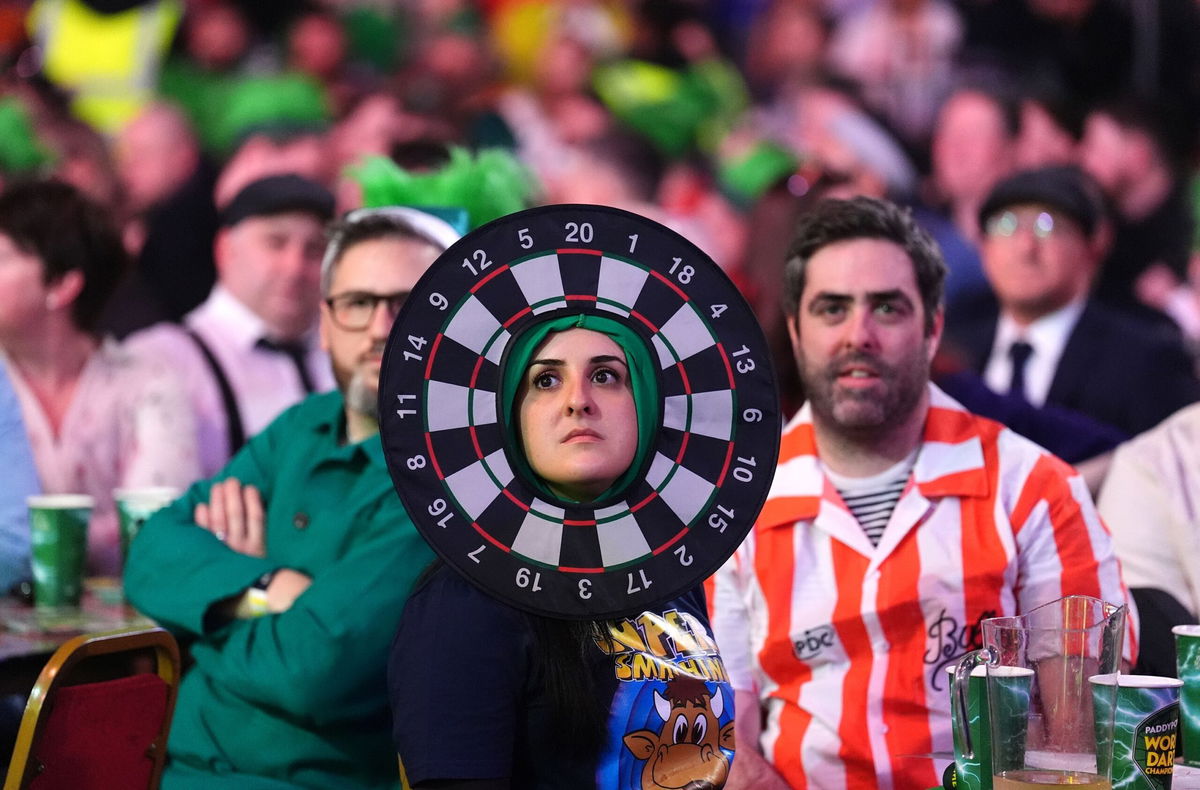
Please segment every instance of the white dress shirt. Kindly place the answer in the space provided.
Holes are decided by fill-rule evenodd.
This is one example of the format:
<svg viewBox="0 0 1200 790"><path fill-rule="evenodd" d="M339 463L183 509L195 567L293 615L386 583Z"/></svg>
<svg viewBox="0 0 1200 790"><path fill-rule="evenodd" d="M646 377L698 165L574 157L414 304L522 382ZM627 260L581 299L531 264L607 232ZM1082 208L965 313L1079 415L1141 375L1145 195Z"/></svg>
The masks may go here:
<svg viewBox="0 0 1200 790"><path fill-rule="evenodd" d="M1009 351L1014 342L1024 341L1033 348L1024 370L1025 396L1031 404L1039 406L1045 405L1058 365L1068 340L1085 306L1085 300L1080 298L1022 328L1009 314L1003 312L998 320L993 347L984 370L985 383L995 392L1007 394L1011 382L1013 366Z"/></svg>
<svg viewBox="0 0 1200 790"><path fill-rule="evenodd" d="M260 431L285 409L303 399L306 394L293 360L285 354L258 347L257 342L268 335L264 322L218 283L206 301L184 318L184 323L202 338L221 366L237 401L246 439ZM132 335L126 342L132 349L169 361L185 380L196 416L203 474L208 477L218 471L230 458L228 421L219 386L208 363L194 342L179 325L162 323ZM318 348L316 332L312 330L301 341L307 349L305 357L306 367L316 391L328 391L335 386L328 355Z"/></svg>

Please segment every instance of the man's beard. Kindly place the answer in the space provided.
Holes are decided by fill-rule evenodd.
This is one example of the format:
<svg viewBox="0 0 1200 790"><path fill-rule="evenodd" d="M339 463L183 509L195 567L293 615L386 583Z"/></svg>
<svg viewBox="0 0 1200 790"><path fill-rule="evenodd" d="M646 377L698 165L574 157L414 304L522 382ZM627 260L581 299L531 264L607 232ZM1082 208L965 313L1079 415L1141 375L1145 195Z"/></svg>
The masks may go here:
<svg viewBox="0 0 1200 790"><path fill-rule="evenodd" d="M366 376L361 370L356 370L352 375L346 387L345 396L346 403L349 409L372 419L377 419L378 411L378 390L367 383Z"/></svg>
<svg viewBox="0 0 1200 790"><path fill-rule="evenodd" d="M870 437L905 423L917 408L926 390L929 376L927 341L923 341L916 352L892 367L874 355L861 352L851 352L840 355L818 370L810 369L801 353L797 352L797 362L805 394L810 403L815 420L834 428L851 437ZM868 366L882 385L882 393L878 388L862 391L840 387L837 380L839 371L853 364Z"/></svg>

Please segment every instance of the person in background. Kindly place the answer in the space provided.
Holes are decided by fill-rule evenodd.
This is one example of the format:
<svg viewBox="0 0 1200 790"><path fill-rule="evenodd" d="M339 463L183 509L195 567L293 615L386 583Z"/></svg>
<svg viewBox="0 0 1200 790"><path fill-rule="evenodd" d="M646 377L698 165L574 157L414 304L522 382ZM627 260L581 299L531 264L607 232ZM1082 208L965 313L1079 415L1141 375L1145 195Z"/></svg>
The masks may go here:
<svg viewBox="0 0 1200 790"><path fill-rule="evenodd" d="M206 299L214 283L213 240L218 228L218 218L212 195L216 177L214 166L203 156L191 124L179 109L164 102L154 102L142 110L117 136L112 151L124 193L124 243L136 263L129 282L119 293L107 315L116 334L127 335L160 319L178 321Z"/></svg>
<svg viewBox="0 0 1200 790"><path fill-rule="evenodd" d="M1155 428L1117 448L1097 501L1099 512L1113 533L1114 545L1142 617L1141 641L1143 649L1136 672L1172 676L1176 674L1173 625L1198 622L1200 611L1200 565L1196 561L1200 547L1200 405L1192 405L1177 412Z"/></svg>
<svg viewBox="0 0 1200 790"><path fill-rule="evenodd" d="M942 106L938 114L931 141L932 184L935 194L933 201L941 204L947 218L951 220L962 237L973 243L979 243L980 235L977 220L978 211L993 186L1012 171L1020 120L1017 109L1000 94L981 88L967 86L956 90Z"/></svg>
<svg viewBox="0 0 1200 790"><path fill-rule="evenodd" d="M199 475L194 423L187 397L168 365L143 359L96 333L96 322L121 275L125 257L117 230L104 210L70 186L53 180L10 185L0 196L0 352L17 395L42 489L47 493L85 493L96 499L89 529L88 571L107 575L116 574L120 561L113 488L159 485L183 488Z"/></svg>
<svg viewBox="0 0 1200 790"><path fill-rule="evenodd" d="M29 576L30 536L26 498L39 492L38 480L23 423L19 404L4 364L0 359L0 467L5 470L5 483L0 488L0 593L9 590L13 585Z"/></svg>
<svg viewBox="0 0 1200 790"><path fill-rule="evenodd" d="M931 238L905 212L884 200L824 200L800 219L788 258L785 283L788 330L808 402L785 429L775 481L751 534L716 576L712 624L735 690L738 755L727 787L772 790L794 787L930 787L939 781L930 753L952 748L945 668L979 645L978 622L987 617L1014 615L1068 594L1088 594L1121 604L1127 599L1109 537L1079 476L1065 463L993 421L971 414L929 382L930 363L943 333L942 284L946 269Z"/></svg>
<svg viewBox="0 0 1200 790"><path fill-rule="evenodd" d="M1195 229L1188 186L1189 156L1194 149L1192 138L1183 135L1170 124L1176 110L1130 99L1103 104L1087 115L1080 147L1080 165L1097 181L1113 208L1114 238L1096 278L1095 295L1101 301L1116 308L1160 319L1163 312L1188 329L1197 319L1195 306L1179 315L1178 291L1187 281L1189 256Z"/></svg>
<svg viewBox="0 0 1200 790"><path fill-rule="evenodd" d="M1105 213L1098 188L1080 169L1068 165L1018 172L996 185L980 210L979 221L984 230L983 263L997 303L962 304L948 319L948 337L995 392L1018 394L1037 407L1047 404L1074 410L1132 436L1149 429L1183 406L1200 399L1200 386L1179 336L1115 312L1090 296L1105 250Z"/></svg>
<svg viewBox="0 0 1200 790"><path fill-rule="evenodd" d="M129 337L128 345L136 351L170 363L185 379L196 416L203 474L214 474L243 444L284 410L310 393L330 390L333 384L325 352L317 346L323 223L333 214L334 196L320 184L293 174L262 178L244 187L224 209L213 249L219 280L204 303L186 316L182 326L164 322Z"/></svg>
<svg viewBox="0 0 1200 790"><path fill-rule="evenodd" d="M275 790L279 788L397 788L399 776L390 743L385 674L387 651L411 583L433 556L406 514L388 476L377 424L380 370L384 345L398 310L429 264L458 236L447 224L413 209L355 211L334 226L321 270L320 341L330 356L338 391L311 396L282 414L248 443L217 476L194 485L183 497L150 519L132 542L124 588L133 605L190 643L195 662L181 685L169 742L163 790Z"/></svg>

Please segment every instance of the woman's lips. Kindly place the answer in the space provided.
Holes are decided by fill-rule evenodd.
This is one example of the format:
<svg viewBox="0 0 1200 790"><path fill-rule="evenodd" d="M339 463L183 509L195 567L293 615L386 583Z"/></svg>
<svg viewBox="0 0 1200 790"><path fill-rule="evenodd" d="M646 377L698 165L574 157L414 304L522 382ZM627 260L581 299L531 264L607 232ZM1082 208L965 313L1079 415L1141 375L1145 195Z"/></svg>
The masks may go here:
<svg viewBox="0 0 1200 790"><path fill-rule="evenodd" d="M592 442L600 441L603 438L596 432L589 429L578 429L570 431L563 439L561 443Z"/></svg>

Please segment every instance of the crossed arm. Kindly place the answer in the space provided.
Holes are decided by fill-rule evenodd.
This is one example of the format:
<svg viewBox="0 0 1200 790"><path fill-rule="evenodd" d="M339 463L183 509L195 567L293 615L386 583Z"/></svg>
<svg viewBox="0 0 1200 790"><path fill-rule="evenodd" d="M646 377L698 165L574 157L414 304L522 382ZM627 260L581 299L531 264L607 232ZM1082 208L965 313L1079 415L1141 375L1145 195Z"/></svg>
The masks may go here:
<svg viewBox="0 0 1200 790"><path fill-rule="evenodd" d="M261 494L255 486L244 484L232 477L214 484L210 491L209 502L196 504L193 515L196 524L210 531L233 551L252 557L266 557L265 522L265 510ZM267 611L272 614L287 611L295 600L313 583L308 575L289 568L279 568L274 574L265 590ZM247 605L248 590L215 604L218 616L228 620L255 616L253 609Z"/></svg>

